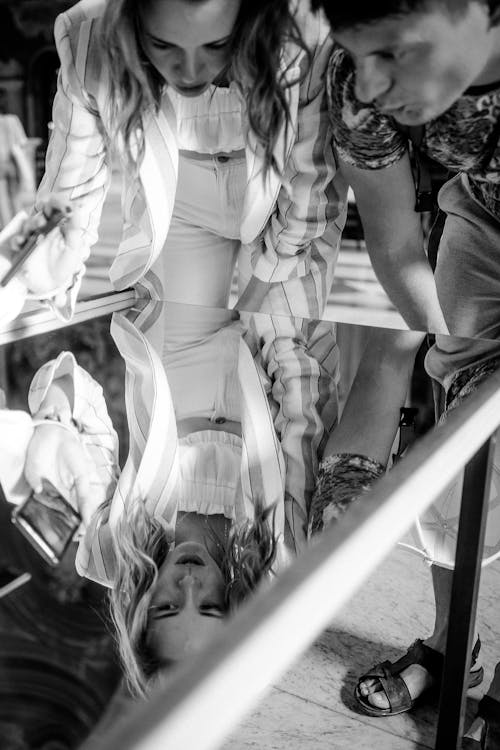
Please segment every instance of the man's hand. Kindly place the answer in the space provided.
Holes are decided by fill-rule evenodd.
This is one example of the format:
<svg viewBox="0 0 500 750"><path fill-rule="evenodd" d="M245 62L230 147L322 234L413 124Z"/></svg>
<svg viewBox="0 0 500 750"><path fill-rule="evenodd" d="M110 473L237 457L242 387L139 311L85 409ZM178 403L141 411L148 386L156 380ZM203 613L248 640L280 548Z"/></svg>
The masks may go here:
<svg viewBox="0 0 500 750"><path fill-rule="evenodd" d="M88 525L94 513L102 501L101 493L93 491L91 477L95 468L77 434L73 434L68 430L47 420L47 424L37 426L28 447L24 472L27 481L35 492L40 493L54 487L81 515L84 526Z"/></svg>

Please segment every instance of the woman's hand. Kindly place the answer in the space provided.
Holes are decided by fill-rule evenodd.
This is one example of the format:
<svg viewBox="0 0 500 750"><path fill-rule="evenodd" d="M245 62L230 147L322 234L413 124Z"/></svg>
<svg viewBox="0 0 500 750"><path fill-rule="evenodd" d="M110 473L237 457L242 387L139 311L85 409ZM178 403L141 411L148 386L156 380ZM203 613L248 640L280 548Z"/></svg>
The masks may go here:
<svg viewBox="0 0 500 750"><path fill-rule="evenodd" d="M102 500L100 493L92 491L91 476L95 470L90 458L77 433L73 433L56 423L47 420L47 424L37 425L28 447L24 471L26 480L35 492L49 491L53 487L79 512L86 528Z"/></svg>
<svg viewBox="0 0 500 750"><path fill-rule="evenodd" d="M23 244L31 233L44 226L47 220L53 217L55 213L60 213L63 217L63 222L38 241L38 245L32 254L19 271L19 279L24 282L29 292L37 296L50 295L54 291L64 286L70 287L73 275L82 267L82 231L75 226L72 214L71 207L55 197L51 197L45 203L41 211L28 217L17 230L16 234L11 243L13 261L17 251L21 250Z"/></svg>

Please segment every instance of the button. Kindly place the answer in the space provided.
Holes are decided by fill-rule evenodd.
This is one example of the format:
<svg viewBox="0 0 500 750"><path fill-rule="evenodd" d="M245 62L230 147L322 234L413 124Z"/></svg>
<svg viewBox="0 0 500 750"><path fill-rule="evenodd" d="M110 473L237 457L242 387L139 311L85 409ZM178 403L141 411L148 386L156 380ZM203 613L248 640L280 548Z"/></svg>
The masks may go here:
<svg viewBox="0 0 500 750"><path fill-rule="evenodd" d="M224 417L218 417L214 420L216 424L223 424L226 422L226 418Z"/></svg>
<svg viewBox="0 0 500 750"><path fill-rule="evenodd" d="M217 158L218 162L223 163L225 163L229 161L229 156L218 156Z"/></svg>

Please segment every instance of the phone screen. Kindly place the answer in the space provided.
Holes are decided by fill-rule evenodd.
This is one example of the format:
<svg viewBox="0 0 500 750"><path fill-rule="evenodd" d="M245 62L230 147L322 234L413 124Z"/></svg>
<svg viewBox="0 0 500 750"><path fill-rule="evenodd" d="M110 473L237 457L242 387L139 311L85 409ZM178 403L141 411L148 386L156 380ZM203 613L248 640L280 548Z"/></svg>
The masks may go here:
<svg viewBox="0 0 500 750"><path fill-rule="evenodd" d="M41 555L52 565L58 564L72 539L80 524L81 517L62 496L52 496L44 494L32 494L23 504L15 509L12 515L13 522Z"/></svg>

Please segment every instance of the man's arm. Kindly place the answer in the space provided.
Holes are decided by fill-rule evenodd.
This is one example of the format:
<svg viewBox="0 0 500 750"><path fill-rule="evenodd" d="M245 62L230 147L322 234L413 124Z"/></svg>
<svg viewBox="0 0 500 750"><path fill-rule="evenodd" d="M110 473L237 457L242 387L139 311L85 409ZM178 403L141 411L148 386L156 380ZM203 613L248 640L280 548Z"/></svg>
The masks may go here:
<svg viewBox="0 0 500 750"><path fill-rule="evenodd" d="M362 169L340 161L341 169L353 189L364 230L367 249L375 272L384 289L411 329L447 334L448 331L439 302L433 274L424 250L423 236L419 213L415 213L415 189L408 153L393 165L380 169Z"/></svg>
<svg viewBox="0 0 500 750"><path fill-rule="evenodd" d="M369 338L339 424L332 432L324 452L324 458L337 454L355 454L367 456L383 465L387 465L399 425L400 409L405 403L417 351L424 338L424 334L412 331L397 331L385 329L370 329Z"/></svg>

